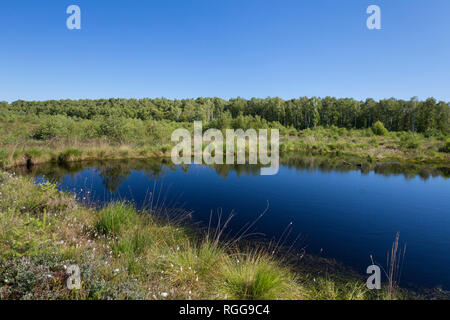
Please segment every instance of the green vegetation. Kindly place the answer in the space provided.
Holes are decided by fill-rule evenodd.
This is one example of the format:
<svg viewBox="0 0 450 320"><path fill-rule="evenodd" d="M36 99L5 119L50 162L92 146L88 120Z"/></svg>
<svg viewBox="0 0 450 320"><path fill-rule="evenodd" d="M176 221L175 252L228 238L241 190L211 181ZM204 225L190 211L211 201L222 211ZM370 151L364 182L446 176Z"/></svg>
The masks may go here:
<svg viewBox="0 0 450 320"><path fill-rule="evenodd" d="M106 236L119 236L122 230L130 227L137 223L137 217L135 211L132 207L120 203L113 206L110 206L100 211L99 215L99 219L95 225L95 229L97 233Z"/></svg>
<svg viewBox="0 0 450 320"><path fill-rule="evenodd" d="M70 195L58 192L53 183L35 186L30 178L19 178L0 172L0 299L383 299L390 297L386 289L379 292L368 291L359 275L327 260L306 256L299 262L289 263L289 255L273 254L261 249L249 248L242 244L232 245L201 234L180 223L160 216L155 211L137 212L130 204L114 203L100 210L83 207ZM435 174L449 175L450 145L450 106L446 102L389 99L376 102L370 99L363 101L328 98L304 98L285 101L279 98L222 100L218 98L206 98L178 100L156 99L128 100L120 99L0 103L0 168L49 162L57 163L61 174L77 171L76 161L102 159L137 159L162 158L170 154L172 130L182 127L192 130L194 120L203 120L205 128L279 128L281 137L280 148L285 165L328 168L372 170L388 174L402 172L396 164L383 164L380 160L409 160L408 174L426 177ZM107 187L113 191L122 176L126 176L131 167L121 162L114 166L104 166ZM74 263L81 267L82 287L78 290L68 290L66 268ZM225 176L232 170L239 170L239 174L258 169L254 167L221 166L217 171ZM152 174L158 175L163 165L159 161L151 165ZM398 290L393 298L411 297L411 293ZM298 153L308 154L308 158L295 158ZM53 173L54 181L59 179L58 173ZM427 169L418 164L427 162Z"/></svg>
<svg viewBox="0 0 450 320"><path fill-rule="evenodd" d="M383 136L387 135L388 131L385 127L382 122L378 121L373 125L372 130L373 131L375 135Z"/></svg>
<svg viewBox="0 0 450 320"><path fill-rule="evenodd" d="M446 153L450 153L450 138L447 138L445 145L442 147L441 151Z"/></svg>
<svg viewBox="0 0 450 320"><path fill-rule="evenodd" d="M231 299L248 300L262 300L285 299L298 299L302 298L302 291L291 272L286 269L280 268L278 264L262 252L255 251L243 256L242 261L237 258L229 260L225 265L223 272L226 280L223 283L219 290L224 296Z"/></svg>
<svg viewBox="0 0 450 320"><path fill-rule="evenodd" d="M431 134L448 134L450 130L450 108L449 103L430 98L425 101L418 101L415 97L408 101L392 99L359 101L352 99L339 99L328 97L322 99L302 97L298 99L284 100L279 98L253 99L248 100L240 98L225 100L218 98L205 98L174 100L161 99L126 99L74 100L45 101L41 102L20 100L12 103L0 103L0 120L5 122L18 121L27 122L36 117L59 116L57 123L49 122L38 130L36 138L49 138L58 133L58 129L68 118L76 121L93 120L107 125L92 126L85 134L89 135L99 131L119 139L128 131L132 131L134 123L120 119L130 119L183 122L190 122L201 119L204 123L213 122L216 128L230 127L231 119L237 119L244 124L251 118L256 121L276 122L285 127L300 130L322 126L335 126L350 129L359 129L370 128L379 120L391 131L407 131ZM237 127L243 128L240 122ZM66 122L65 126L72 125Z"/></svg>
<svg viewBox="0 0 450 320"><path fill-rule="evenodd" d="M378 102L369 99L363 102L350 99L318 98L304 98L286 101L278 98L256 99L247 100L239 98L227 101L217 98L200 98L180 100L154 99L133 100L127 99L27 102L0 103L0 167L47 162L66 163L72 161L100 159L142 159L154 157L169 157L172 144L170 137L173 130L182 127L193 130L193 120L204 120L204 130L211 128L256 128L279 128L281 136L280 153L295 152L306 152L320 155L345 156L357 156L363 159L381 160L390 159L448 163L449 157L447 138L450 132L450 108L448 104L430 99L423 101L406 101L391 99Z"/></svg>
<svg viewBox="0 0 450 320"><path fill-rule="evenodd" d="M105 208L98 210L82 207L71 195L58 192L53 184L34 185L30 178L16 177L7 173L0 173L0 299L386 299L387 289L375 292L367 290L363 278L332 261L306 256L299 261L295 254L296 264L288 262L290 255L282 252L275 255L264 250L248 249L244 244L234 245L196 232L184 225L158 215L156 211L138 212L129 204L113 203ZM66 269L76 263L81 271L81 289L69 290L66 285L68 277ZM397 289L394 298L412 298L411 294Z"/></svg>

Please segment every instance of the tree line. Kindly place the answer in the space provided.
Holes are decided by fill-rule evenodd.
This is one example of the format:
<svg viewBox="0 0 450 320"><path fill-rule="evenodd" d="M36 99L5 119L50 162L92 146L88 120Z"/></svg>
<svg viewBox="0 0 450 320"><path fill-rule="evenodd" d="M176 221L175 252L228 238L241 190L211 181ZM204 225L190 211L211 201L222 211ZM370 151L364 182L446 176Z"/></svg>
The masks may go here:
<svg viewBox="0 0 450 320"><path fill-rule="evenodd" d="M269 122L278 122L284 126L299 129L313 128L317 126L331 126L360 129L372 127L375 122L381 121L389 131L406 131L426 133L431 135L439 133L450 134L450 103L429 98L423 101L413 98L409 100L402 100L391 98L378 101L371 99L360 101L350 98L316 97L285 100L277 97L263 99L259 98L245 99L239 97L227 100L219 98L206 98L170 100L166 98L75 100L26 101L20 100L10 103L0 102L0 121L12 121L18 115L25 117L51 115L61 115L73 118L86 119L93 119L109 117L113 116L123 118L147 120L167 120L179 122L191 122L195 120L202 120L208 123L213 123L219 127L225 127L229 119L246 119L251 118Z"/></svg>

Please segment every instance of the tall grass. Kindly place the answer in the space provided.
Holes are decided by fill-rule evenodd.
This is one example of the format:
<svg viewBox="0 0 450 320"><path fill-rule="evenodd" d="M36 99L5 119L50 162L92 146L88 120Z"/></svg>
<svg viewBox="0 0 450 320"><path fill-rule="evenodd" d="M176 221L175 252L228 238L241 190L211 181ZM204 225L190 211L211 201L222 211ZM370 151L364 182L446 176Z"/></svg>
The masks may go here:
<svg viewBox="0 0 450 320"><path fill-rule="evenodd" d="M294 276L286 269L281 266L272 258L268 256L262 251L255 250L245 255L232 256L227 257L227 261L223 268L224 278L219 286L222 294L226 297L232 299L256 300L273 299L297 299L301 298L300 290Z"/></svg>
<svg viewBox="0 0 450 320"><path fill-rule="evenodd" d="M133 207L124 203L114 203L109 205L105 209L100 210L99 214L99 218L95 225L95 230L100 234L107 236L113 235L114 236L120 235L122 231L127 229L137 223L138 219L137 213Z"/></svg>
<svg viewBox="0 0 450 320"><path fill-rule="evenodd" d="M401 277L401 273L405 255L406 253L406 243L403 248L399 248L400 232L397 232L394 240L392 246L390 253L388 253L387 258L387 263L388 269L387 276L388 280L387 293L387 298L390 299L394 298L399 287L399 282Z"/></svg>

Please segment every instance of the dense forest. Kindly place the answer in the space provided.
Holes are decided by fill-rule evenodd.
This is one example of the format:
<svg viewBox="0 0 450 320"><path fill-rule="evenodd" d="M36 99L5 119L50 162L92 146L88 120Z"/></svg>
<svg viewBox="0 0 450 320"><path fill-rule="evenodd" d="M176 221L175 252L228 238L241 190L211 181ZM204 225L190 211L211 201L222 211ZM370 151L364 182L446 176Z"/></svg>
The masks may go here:
<svg viewBox="0 0 450 320"><path fill-rule="evenodd" d="M60 115L76 119L102 119L111 117L146 120L167 120L179 122L191 122L195 120L202 120L209 123L211 127L224 128L229 126L231 119L238 120L233 122L234 126L241 124L244 129L249 121L277 122L286 127L293 127L299 130L311 128L318 126L331 126L360 129L372 127L375 122L381 121L389 131L407 131L423 133L428 136L441 133L446 134L450 133L450 103L436 100L432 98L423 101L413 98L408 101L393 99L358 101L350 98L340 99L331 97L319 98L314 97L310 98L304 97L298 99L284 100L276 97L263 99L255 98L248 100L239 97L228 100L217 98L206 98L171 100L163 98L151 99L115 99L81 100L24 101L20 100L10 103L0 101L0 121L15 121L20 117L24 118Z"/></svg>

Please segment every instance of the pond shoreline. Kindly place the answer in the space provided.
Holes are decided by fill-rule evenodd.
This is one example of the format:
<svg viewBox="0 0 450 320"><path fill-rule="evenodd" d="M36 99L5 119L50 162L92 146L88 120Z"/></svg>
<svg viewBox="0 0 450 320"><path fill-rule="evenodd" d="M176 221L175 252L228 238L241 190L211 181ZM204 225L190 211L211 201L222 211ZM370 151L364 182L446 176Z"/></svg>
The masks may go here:
<svg viewBox="0 0 450 320"><path fill-rule="evenodd" d="M25 193L14 199L4 198L0 206L13 205L8 212L0 215L1 237L9 240L0 246L0 281L0 295L2 299L41 299L45 297L49 299L192 299L318 299L317 294L326 295L325 288L332 283L339 289L340 299L384 299L386 292L368 292L364 283L350 277L334 281L330 279L330 273L324 276L295 272L287 261L271 255L262 249L243 247L228 247L218 243L219 238L202 238L193 234L179 224L158 219L150 215L141 215L128 205L117 203L98 211L81 206L75 202L72 196L59 192L50 184L36 186L29 179L0 172L2 194L6 194L11 188ZM74 263L80 266L84 280L81 289L72 291L64 287L64 265ZM239 287L242 280L246 286L266 272L272 274L263 286L263 291L242 292ZM40 280L40 273L31 273L24 290L20 279L15 276L19 270L31 268L43 270L45 278ZM153 242L157 229L167 243L156 249L149 245ZM165 253L162 258L146 260L145 256L154 250L161 250ZM16 226L15 245L10 242L13 235L8 233L8 225L12 220ZM138 280L133 289L123 292L121 285L129 284L135 276ZM24 247L21 243L32 234L32 242ZM136 242L137 247L127 248L128 239ZM405 291L399 289L395 298L404 298ZM108 290L98 288L98 281L102 281ZM229 288L230 282L238 281ZM222 272L216 273L217 267ZM262 284L255 283L256 288Z"/></svg>
<svg viewBox="0 0 450 320"><path fill-rule="evenodd" d="M62 255L61 258L57 258L40 265L40 268L48 269L53 279L63 282L64 278L57 278L58 270L62 267L62 263L72 262L84 265L87 257L84 251L93 253L88 259L109 261L111 274L102 272L104 277L109 278L114 285L119 285L112 269L127 269L125 264L117 254L109 255L108 250L118 250L114 238L92 236L92 232L101 233L110 228L101 221L115 212L121 212L120 215L131 215L127 218L122 217L121 223L122 227L128 223L126 219L130 219L139 225L139 220L147 218L137 216L132 209L120 204L115 204L100 211L89 209L75 204L72 197L56 191L49 185L40 186L32 185L27 178L17 178L0 172L2 185L12 184L15 188L20 185L32 193L34 197L40 198L41 205L48 210L34 209L30 217L27 213L25 224L41 222L43 226L36 226L37 230L28 230L28 232L42 232L44 227L45 232L57 238L43 246L43 242L33 254L16 246L5 251L5 247L0 247L0 264L8 270L7 274L0 272L0 278L11 277L11 272L15 272L15 266L22 268L21 261L32 264L40 263L34 260L42 255ZM212 245L221 251L220 255L227 255L231 254L246 263L251 263L248 267L258 265L262 268L272 268L286 277L278 280L283 283L280 287L267 289L274 295L265 296L262 292L258 298L282 299L317 299L321 298L354 299L384 299L388 298L385 291L369 292L365 287L364 277L356 273L351 269L333 260L315 257L310 255L303 257L299 260L298 254L282 252L272 257L268 252L262 249L248 249L256 244L250 245L242 242L239 246L227 249L218 243ZM99 293L92 295L86 287L76 292L70 292L60 285L56 287L50 285L47 289L40 293L50 297L62 297L66 299L104 299ZM201 247L194 249L202 251L205 243L198 230L187 231L185 240L175 241L173 249L168 248L169 252L173 250L182 254L183 249L178 249L182 246L187 249L199 242ZM77 231L72 239L68 239L66 234L69 230L57 231L62 227L61 223L67 224L68 220L82 225L76 227ZM14 281L13 287L2 285L0 291L1 298L17 298ZM398 288L395 296L390 299L421 298L413 292ZM184 226L162 221L158 222L151 220L162 228L168 228L174 232L183 232ZM51 203L55 201L62 202L68 211L65 215L60 213L53 216L55 209ZM209 295L209 290L196 288L207 291L197 293L196 298L202 299L206 297L209 299L214 297ZM192 281L196 282L198 277L195 272L185 284L193 286ZM175 290L170 293L177 298L188 298ZM210 274L211 278L204 280L217 283L217 275ZM10 255L14 252L20 252L22 257L18 260ZM222 262L226 264L224 268L235 268L234 263L230 262ZM235 272L237 277L244 276L240 267ZM334 286L336 291L328 292L325 288L330 285ZM215 297L221 299L233 298L225 293L225 295ZM12 208L22 215L26 209ZM157 299L165 299L166 295L160 292ZM116 233L115 237L127 237L122 233ZM128 282L127 277L120 276L122 282ZM249 296L234 296L234 298L253 298ZM183 271L183 266L178 266L179 270L176 274ZM134 292L130 297L136 298L138 292ZM289 286L289 292L285 291L284 285ZM289 280L291 276L297 277L295 281ZM218 292L228 291L217 287ZM133 271L135 275L139 275L141 271ZM331 294L338 294L332 298L327 296ZM19 224L18 229L20 234L22 224ZM153 299L156 295L153 294L147 298ZM195 265L185 266L188 270ZM183 241L190 243L187 248ZM32 299L37 297L28 295L27 297ZM154 284L159 288L163 284ZM94 285L88 282L85 286ZM55 243L63 243L62 247ZM182 259L186 259L178 257L172 259ZM5 221L0 220L3 226ZM294 258L298 263L293 263ZM201 286L207 286L203 282ZM25 295L32 292L24 292ZM300 264L299 261L306 261ZM190 294L194 289L189 290ZM5 187L1 190L5 192ZM61 260L64 256L66 260ZM4 284L6 279L2 279ZM120 295L120 291L115 293Z"/></svg>
<svg viewBox="0 0 450 320"><path fill-rule="evenodd" d="M343 154L337 155L333 152L315 152L311 150L299 152L289 152L279 157L281 161L291 158L307 156L321 157L343 162L342 164L359 168L364 164L380 165L392 163L403 164L407 165L410 164L425 166L441 166L450 168L450 159L428 159L420 160L409 158L368 158L367 156L356 154ZM30 167L36 165L54 164L59 165L68 165L76 163L96 161L100 162L107 161L119 161L123 160L130 161L137 160L141 161L150 160L171 160L170 153L156 153L151 156L145 156L131 155L129 156L113 155L105 157L85 156L77 155L79 156L69 155L68 158L62 157L65 153L63 152L57 156L53 156L49 159L41 158L34 159L30 157L25 157L21 160L12 164L4 166L0 169L9 170L19 167Z"/></svg>
<svg viewBox="0 0 450 320"><path fill-rule="evenodd" d="M364 284L364 276L357 273L332 259L327 259L308 254L304 258L305 264L299 263L288 263L289 268L300 273L311 281L319 277L330 278L330 273L334 283L340 281L339 287L347 281L356 281L360 284ZM85 165L95 165L95 162L71 162L66 164L61 168L66 168L60 173L63 174L65 169L72 173L76 172ZM141 160L136 162L136 168L133 164L130 168L135 168L132 170L140 170L148 166L147 162ZM436 294L435 290L414 289L403 293L409 296L414 295L418 292L432 292ZM107 161L99 162L112 165L116 164L120 166L123 164L127 168L127 160L122 161L120 160L111 162ZM323 168L324 163L328 165L333 165L328 158L323 158L325 163L318 162L312 167L319 168ZM296 258L297 251L291 255L280 255L275 259L289 257L288 260L296 260L298 256ZM364 168L355 167L350 169L348 165L340 163L342 161L336 160L346 170L364 170ZM260 239L252 244L249 241L244 247L251 248L254 243L267 243ZM195 234L199 237L200 230L186 226ZM307 165L307 167L311 167L312 158L303 159ZM44 171L40 171L39 166L37 166L33 169L38 170L35 174L42 175ZM165 158L166 162L170 165L170 159ZM263 247L266 245L262 244L257 247ZM288 159L292 162L296 159ZM326 285L326 281L320 285ZM135 163L131 159L131 163ZM159 164L159 161L154 162Z"/></svg>

